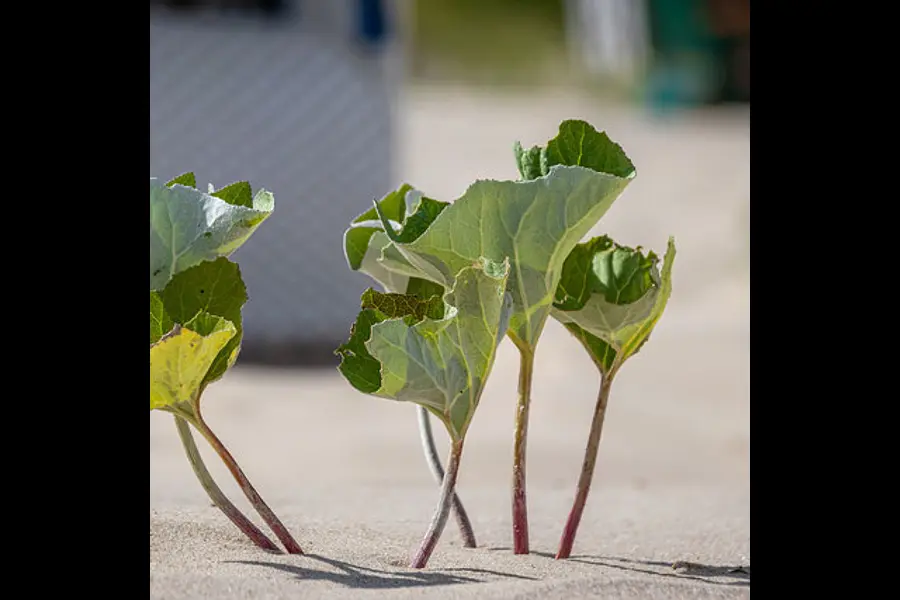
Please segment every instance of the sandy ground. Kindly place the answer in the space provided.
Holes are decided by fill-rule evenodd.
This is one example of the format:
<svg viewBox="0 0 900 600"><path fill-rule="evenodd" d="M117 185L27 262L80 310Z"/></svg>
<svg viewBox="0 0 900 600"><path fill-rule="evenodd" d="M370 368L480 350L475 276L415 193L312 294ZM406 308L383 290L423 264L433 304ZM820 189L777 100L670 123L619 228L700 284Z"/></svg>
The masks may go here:
<svg viewBox="0 0 900 600"><path fill-rule="evenodd" d="M638 177L603 220L602 229L624 243L663 250L669 233L677 237L673 298L650 343L624 367L613 390L591 494L571 560L552 559L573 497L598 384L596 373L578 344L552 320L539 345L528 450L528 489L532 555L515 557L511 551L510 484L517 359L514 347L505 341L466 442L458 490L474 522L479 549L463 549L452 519L426 570L405 568L430 519L439 492L421 456L413 406L358 395L335 371L289 371L238 366L205 394L205 415L265 498L296 536L308 556L271 555L255 549L210 503L186 462L169 414L150 414L150 598L348 598L369 597L498 598L742 598L750 595L749 404L749 111L738 109L698 113L667 121L655 120L637 110L605 106L571 94L500 97L431 89L411 91L403 96L399 136L405 178L436 198L455 198L477 177L514 178L511 142L517 138L527 145L549 140L562 118L586 118L621 142L638 167ZM209 467L232 500L259 522L218 459L203 446ZM692 564L673 570L675 560Z"/></svg>

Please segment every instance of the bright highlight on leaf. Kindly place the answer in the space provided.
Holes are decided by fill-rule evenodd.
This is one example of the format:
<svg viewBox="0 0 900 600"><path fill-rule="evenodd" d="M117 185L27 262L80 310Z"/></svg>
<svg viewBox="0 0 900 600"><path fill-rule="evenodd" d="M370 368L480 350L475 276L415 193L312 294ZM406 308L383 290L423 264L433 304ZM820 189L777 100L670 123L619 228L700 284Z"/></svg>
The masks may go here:
<svg viewBox="0 0 900 600"><path fill-rule="evenodd" d="M221 317L213 317L207 313L200 313L186 326L175 326L171 331L150 347L150 409L162 409L180 413L194 414L193 404L197 400L211 366L223 349L235 335L236 330L233 324Z"/></svg>
<svg viewBox="0 0 900 600"><path fill-rule="evenodd" d="M508 263L498 265L486 260L481 260L461 270L439 308L433 301L398 294L382 294L369 289L363 296L363 309L355 324L349 341L336 350L342 357L340 369L351 384L361 391L384 398L412 402L425 407L443 422L452 438L458 440L463 438L476 408L494 360L496 349L506 332L511 306L505 290L509 271Z"/></svg>
<svg viewBox="0 0 900 600"><path fill-rule="evenodd" d="M236 183L211 194L194 188L196 182L192 173L187 173L164 185L154 178L150 178L150 290L160 290L178 272L207 260L228 256L244 243L255 230L274 210L274 199L271 193L261 190L251 197L250 185L245 182Z"/></svg>

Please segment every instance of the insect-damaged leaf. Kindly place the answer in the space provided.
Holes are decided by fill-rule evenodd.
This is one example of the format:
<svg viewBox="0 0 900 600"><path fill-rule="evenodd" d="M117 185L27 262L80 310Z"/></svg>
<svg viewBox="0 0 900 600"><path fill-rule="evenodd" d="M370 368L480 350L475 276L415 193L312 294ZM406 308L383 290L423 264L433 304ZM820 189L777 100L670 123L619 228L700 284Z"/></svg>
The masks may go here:
<svg viewBox="0 0 900 600"><path fill-rule="evenodd" d="M385 398L413 402L425 407L443 422L454 440L463 437L476 408L494 360L497 346L505 334L511 310L510 298L505 292L509 270L508 261L498 265L484 259L460 270L440 308L431 300L367 291L363 298L363 308L352 330L350 340L336 351L342 358L340 370L352 385L361 391Z"/></svg>
<svg viewBox="0 0 900 600"><path fill-rule="evenodd" d="M249 201L250 186L243 181L209 194L184 184L196 182L193 174L187 173L164 185L154 178L150 178L150 290L161 290L176 273L207 260L229 255L242 245L274 209L274 199L271 193L261 190Z"/></svg>
<svg viewBox="0 0 900 600"><path fill-rule="evenodd" d="M179 410L192 413L197 399L204 386L208 371L217 357L236 333L234 325L225 319L200 312L189 322L183 326L177 325L150 347L150 409Z"/></svg>
<svg viewBox="0 0 900 600"><path fill-rule="evenodd" d="M237 358L242 338L242 308L248 298L245 285L241 277L239 266L225 257L210 261L205 261L175 275L159 295L167 315L173 322L185 324L201 312L223 318L230 322L234 328L234 334L210 366L205 382L209 383L221 377ZM152 332L152 312L151 314L151 334Z"/></svg>

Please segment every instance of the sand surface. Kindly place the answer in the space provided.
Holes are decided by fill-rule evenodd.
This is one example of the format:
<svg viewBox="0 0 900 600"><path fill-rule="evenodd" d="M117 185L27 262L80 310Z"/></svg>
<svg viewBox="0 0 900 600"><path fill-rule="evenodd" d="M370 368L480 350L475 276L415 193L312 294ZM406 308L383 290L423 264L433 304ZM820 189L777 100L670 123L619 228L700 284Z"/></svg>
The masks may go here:
<svg viewBox="0 0 900 600"><path fill-rule="evenodd" d="M592 490L571 559L559 562L552 557L572 501L598 385L597 374L579 345L551 319L539 345L528 447L528 491L532 555L516 556L511 553L510 489L517 355L512 343L505 341L466 442L458 490L474 522L479 549L464 549L451 519L427 569L415 572L406 566L428 524L439 492L420 451L413 406L361 396L332 369L300 371L237 367L205 393L204 416L308 554L302 557L270 554L257 550L208 500L185 460L170 414L150 414L150 596L157 599L430 597L437 598L742 598L750 595L749 379L749 110L733 109L699 113L670 121L655 120L635 109L609 107L572 94L503 97L437 89L406 91L400 108L399 141L403 177L437 198L456 198L476 177L515 178L511 142L545 143L563 118L586 118L622 144L638 167L638 177L603 219L602 230L624 243L664 250L668 234L677 236L673 297L649 344L623 368L612 393ZM231 500L260 523L217 457L200 443L208 466Z"/></svg>

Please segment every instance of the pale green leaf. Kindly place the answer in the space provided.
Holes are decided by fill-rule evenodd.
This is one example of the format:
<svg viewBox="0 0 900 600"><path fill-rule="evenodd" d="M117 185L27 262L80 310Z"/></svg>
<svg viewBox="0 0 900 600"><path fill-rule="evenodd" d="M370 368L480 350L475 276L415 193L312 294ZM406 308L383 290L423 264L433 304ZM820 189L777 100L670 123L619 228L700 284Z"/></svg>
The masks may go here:
<svg viewBox="0 0 900 600"><path fill-rule="evenodd" d="M398 271L399 254L423 277L449 287L457 272L482 256L498 263L509 256L511 269L508 283L514 306L510 330L519 340L534 347L542 331L552 303L565 258L582 237L587 234L631 180L579 167L557 166L545 177L525 182L497 181L478 181L436 218L427 231L410 244L393 243L383 250L381 264L387 268Z"/></svg>
<svg viewBox="0 0 900 600"><path fill-rule="evenodd" d="M251 207L230 203L242 201L242 192L236 189L228 193L228 199L223 199L197 189L176 183L168 187L152 177L150 183L150 290L161 290L175 274L202 262L229 255L242 245L274 209L274 199L270 192L261 189L252 200Z"/></svg>
<svg viewBox="0 0 900 600"><path fill-rule="evenodd" d="M496 349L506 332L511 311L511 300L505 292L509 270L508 261L499 266L485 260L479 260L460 270L444 300L444 318L432 319L434 304L418 298L405 298L368 291L364 309L357 320L349 342L337 350L342 357L341 372L357 389L381 397L423 405L444 422L452 438L462 439L476 408L496 355Z"/></svg>
<svg viewBox="0 0 900 600"><path fill-rule="evenodd" d="M213 362L236 332L234 325L225 319L204 314L200 314L183 326L178 325L150 347L150 410L157 409L193 412L200 394L205 385L205 378Z"/></svg>

